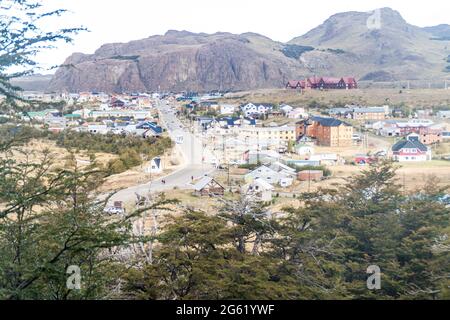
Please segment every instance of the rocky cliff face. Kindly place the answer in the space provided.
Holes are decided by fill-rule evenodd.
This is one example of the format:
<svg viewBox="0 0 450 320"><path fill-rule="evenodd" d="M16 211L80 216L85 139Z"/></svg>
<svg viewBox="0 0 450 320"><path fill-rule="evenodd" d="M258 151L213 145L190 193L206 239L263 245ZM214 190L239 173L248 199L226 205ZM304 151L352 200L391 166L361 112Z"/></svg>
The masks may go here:
<svg viewBox="0 0 450 320"><path fill-rule="evenodd" d="M185 31L169 31L164 35L126 43L105 44L92 55L76 53L67 59L64 65L57 71L50 84L50 89L57 91L93 91L116 92L128 91L243 90L283 86L288 79L317 75L341 76L350 75L371 80L388 80L442 78L449 74L444 73L449 41L432 39L436 29L422 29L408 24L398 12L386 8L381 10L381 29L367 29L367 20L372 13L350 12L333 15L320 26L286 44L273 41L266 37L252 33L237 35L228 33L196 34Z"/></svg>
<svg viewBox="0 0 450 320"><path fill-rule="evenodd" d="M196 34L185 32L169 31L167 34L125 44L112 44L104 45L92 55L75 54L68 58L64 64L56 73L49 87L54 90L82 91L93 90L109 92L113 91L194 90L237 90L270 87L277 87L303 68L301 64L295 65L279 51L284 46L256 34L234 35L225 33L212 35Z"/></svg>

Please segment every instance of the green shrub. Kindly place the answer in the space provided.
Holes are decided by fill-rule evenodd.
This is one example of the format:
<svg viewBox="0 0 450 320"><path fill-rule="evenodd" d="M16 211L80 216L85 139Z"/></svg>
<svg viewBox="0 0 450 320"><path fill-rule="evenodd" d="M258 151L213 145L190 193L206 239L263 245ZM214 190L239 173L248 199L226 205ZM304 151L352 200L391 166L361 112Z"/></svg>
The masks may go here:
<svg viewBox="0 0 450 320"><path fill-rule="evenodd" d="M285 45L283 49L281 51L286 57L295 59L299 59L302 54L309 51L313 51L314 49L314 47L308 46L304 46L298 45L292 44L294 45Z"/></svg>
<svg viewBox="0 0 450 320"><path fill-rule="evenodd" d="M247 164L239 165L238 168L241 169L247 169L251 171L254 170L262 165L262 164L263 163L259 162L255 164Z"/></svg>
<svg viewBox="0 0 450 320"><path fill-rule="evenodd" d="M126 171L127 169L125 165L121 159L114 159L116 160L112 160L108 163L107 170L108 175L118 174Z"/></svg>

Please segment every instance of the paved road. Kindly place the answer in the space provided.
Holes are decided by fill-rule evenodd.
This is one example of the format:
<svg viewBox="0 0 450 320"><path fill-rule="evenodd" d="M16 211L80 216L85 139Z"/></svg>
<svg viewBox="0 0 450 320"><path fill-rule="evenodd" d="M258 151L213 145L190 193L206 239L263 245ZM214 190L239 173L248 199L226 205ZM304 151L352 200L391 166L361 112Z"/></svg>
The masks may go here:
<svg viewBox="0 0 450 320"><path fill-rule="evenodd" d="M114 195L110 201L122 201L126 203L136 199L136 194L145 195L149 193L169 191L176 187L180 189L191 189L192 176L195 179L201 177L214 171L214 157L210 151L202 143L201 138L197 135L190 132L189 128L185 128L179 120L170 106L164 101L160 101L157 106L160 111L161 122L166 128L173 141L177 141L178 137L183 136L182 143L177 143L176 146L182 152L184 159L184 166L179 170L167 176L151 182L121 190ZM163 178L166 183L162 183Z"/></svg>

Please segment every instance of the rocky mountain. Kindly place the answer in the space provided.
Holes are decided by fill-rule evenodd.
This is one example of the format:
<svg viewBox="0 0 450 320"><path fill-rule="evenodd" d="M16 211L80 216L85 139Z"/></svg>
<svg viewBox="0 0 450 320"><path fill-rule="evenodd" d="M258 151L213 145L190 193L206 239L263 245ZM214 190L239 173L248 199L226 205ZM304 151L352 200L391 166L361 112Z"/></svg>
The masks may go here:
<svg viewBox="0 0 450 320"><path fill-rule="evenodd" d="M323 24L300 37L293 39L289 43L313 46L326 52L322 58L318 60L315 54L303 56L303 62L312 66L316 71L321 68L325 69L321 73L334 68L340 68L345 73L356 74L361 80L369 80L386 81L407 79L411 80L420 79L430 79L444 77L445 59L449 53L448 46L450 42L433 40L434 27L424 29L408 24L397 11L387 8L383 8L371 13L355 12L349 12L337 14L326 20ZM340 52L340 57L329 53Z"/></svg>
<svg viewBox="0 0 450 320"><path fill-rule="evenodd" d="M91 90L110 91L181 90L234 90L267 87L276 87L301 71L302 67L297 61L287 58L281 51L285 46L260 35L250 33L237 35L227 33L205 34L196 34L185 31L170 31L162 36L155 36L142 40L121 44L117 43L104 45L91 55L73 54L56 73L51 83L51 89L76 91Z"/></svg>
<svg viewBox="0 0 450 320"><path fill-rule="evenodd" d="M351 12L336 14L308 33L285 44L254 33L248 33L237 35L228 33L196 34L185 31L169 31L165 34L127 43L105 44L93 54L76 53L69 57L61 68L57 70L50 84L50 90L79 91L139 91L170 90L174 91L191 90L201 91L214 90L243 90L283 86L288 79L317 75L337 76L350 75L365 80L440 79L450 75L445 72L450 42L441 37L447 31L445 26L421 28L408 24L397 11L387 8L375 12L381 17L370 25L375 13Z"/></svg>
<svg viewBox="0 0 450 320"><path fill-rule="evenodd" d="M49 86L49 84L52 79L52 75L34 74L29 76L25 76L13 79L11 81L12 84L21 88L26 91L46 91Z"/></svg>
<svg viewBox="0 0 450 320"><path fill-rule="evenodd" d="M425 27L424 30L425 31L432 35L435 40L450 40L450 25L446 24L442 24L440 25L429 27Z"/></svg>

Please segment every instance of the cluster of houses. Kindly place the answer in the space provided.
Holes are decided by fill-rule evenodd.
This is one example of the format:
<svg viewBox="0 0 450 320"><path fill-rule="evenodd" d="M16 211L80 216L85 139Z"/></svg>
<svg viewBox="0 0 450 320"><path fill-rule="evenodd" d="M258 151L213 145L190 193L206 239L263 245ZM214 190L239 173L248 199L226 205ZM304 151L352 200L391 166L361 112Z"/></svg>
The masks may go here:
<svg viewBox="0 0 450 320"><path fill-rule="evenodd" d="M71 130L79 132L87 132L95 134L127 134L141 136L145 138L152 136L158 136L162 134L163 130L159 124L155 116L157 112L154 108L153 103L153 98L147 95L113 96L105 96L101 94L90 93L92 94L79 94L78 98L88 99L90 102L97 101L101 103L94 104L89 104L93 106L87 109L84 104L80 109L76 109L70 113L64 114L56 109L48 109L39 111L25 112L21 113L20 115L24 121L31 121L41 123L50 131L57 133L66 130Z"/></svg>
<svg viewBox="0 0 450 320"><path fill-rule="evenodd" d="M202 94L197 93L199 92L187 92L179 93L172 96L179 102L182 101L189 101L197 103L200 102L212 100L217 99L223 97L224 93L222 92L217 91L213 91L208 93Z"/></svg>
<svg viewBox="0 0 450 320"><path fill-rule="evenodd" d="M314 145L333 147L348 147L354 144L353 126L336 118L311 116L302 108L294 108L288 105L282 105L277 108L286 119L286 124L271 123L266 121L263 126L259 121L259 117L255 118L254 114L264 114L274 109L272 105L248 103L239 107L248 112L240 116L232 115L223 115L218 117L198 116L194 118L203 134L208 140L214 152L218 154L217 158L228 164L240 164L251 163L255 158L257 152L259 157L264 157L266 153L277 153L296 152L300 155L312 154Z"/></svg>
<svg viewBox="0 0 450 320"><path fill-rule="evenodd" d="M240 105L226 104L219 103L215 101L202 101L198 102L192 101L184 106L186 108L191 110L212 111L223 116L231 116L242 115L247 118L262 119L266 119L272 117L284 116L291 119L298 119L307 118L308 114L305 109L300 107L296 108L283 104L276 108L275 105L267 103L248 103Z"/></svg>
<svg viewBox="0 0 450 320"><path fill-rule="evenodd" d="M426 145L431 145L440 143L447 139L446 128L443 124L435 124L431 119L415 119L403 120L389 119L387 120L366 122L365 128L373 132L378 135L388 137L405 137L411 134L417 134L420 142Z"/></svg>
<svg viewBox="0 0 450 320"><path fill-rule="evenodd" d="M121 106L126 105L132 107L146 107L151 104L153 100L160 97L160 94L156 93L149 94L145 93L123 93L107 94L103 92L58 93L47 93L27 92L23 92L22 97L26 100L40 101L45 103L60 102L64 102L70 106L80 104L111 104L117 106Z"/></svg>
<svg viewBox="0 0 450 320"><path fill-rule="evenodd" d="M293 185L294 181L298 180L303 181L313 180L317 181L323 179L323 171L319 170L305 170L298 173L296 169L279 161L266 161L265 163L250 171L243 176L243 184L240 188L240 192L253 200L265 202L272 201L276 188L287 188ZM198 196L223 196L225 189L218 181L211 177L207 176L201 178L195 183L192 186L194 190L194 194Z"/></svg>
<svg viewBox="0 0 450 320"><path fill-rule="evenodd" d="M322 90L333 89L343 89L347 90L352 89L357 89L358 85L356 79L353 77L343 77L339 78L331 77L310 77L303 80L290 80L286 85L286 89L299 89L303 90L308 89Z"/></svg>

